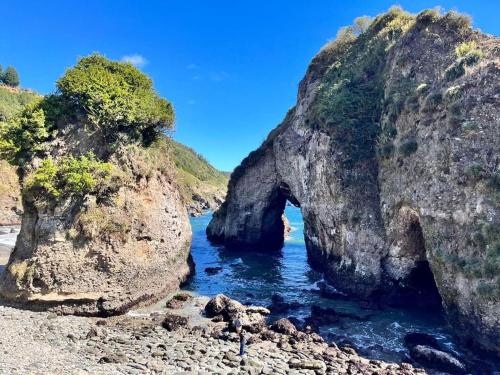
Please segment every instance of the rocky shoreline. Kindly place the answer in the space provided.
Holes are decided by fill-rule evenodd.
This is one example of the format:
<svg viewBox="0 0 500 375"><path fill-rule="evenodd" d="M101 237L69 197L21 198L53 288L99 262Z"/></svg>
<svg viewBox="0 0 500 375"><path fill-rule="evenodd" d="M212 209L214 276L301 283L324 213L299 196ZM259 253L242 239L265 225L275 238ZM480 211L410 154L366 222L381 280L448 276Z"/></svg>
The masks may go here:
<svg viewBox="0 0 500 375"><path fill-rule="evenodd" d="M0 358L0 373L17 374L46 374L51 373L80 374L173 374L177 373L208 374L377 374L424 374L425 371L404 363L400 365L362 358L351 348L339 348L334 344L327 345L319 335L281 330L275 325L261 328L251 336L246 357L237 356L238 338L225 321L212 321L203 314L208 297L189 298L174 309L165 309L165 313L136 313L104 319L70 316L60 316L53 313L28 311L0 305L0 322L2 354ZM165 324L174 321L179 324Z"/></svg>

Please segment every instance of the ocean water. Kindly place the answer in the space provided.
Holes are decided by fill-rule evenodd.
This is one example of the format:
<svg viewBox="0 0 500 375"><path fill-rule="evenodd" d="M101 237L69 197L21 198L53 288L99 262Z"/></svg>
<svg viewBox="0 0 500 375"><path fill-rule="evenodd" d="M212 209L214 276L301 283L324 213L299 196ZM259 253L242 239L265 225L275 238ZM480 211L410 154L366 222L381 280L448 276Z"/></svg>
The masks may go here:
<svg viewBox="0 0 500 375"><path fill-rule="evenodd" d="M322 281L322 275L314 270L308 265L303 233L303 223L300 209L287 205L285 213L292 227L292 231L282 250L278 252L266 252L265 248L256 249L256 252L227 249L223 246L214 246L206 239L205 230L211 218L211 213L191 219L193 232L192 253L196 267L195 273L183 288L201 295L213 296L219 293L223 293L243 303L267 306L271 304L271 297L275 292L284 297L286 302L299 301L303 307L289 311L284 314L271 316L270 320L291 316L301 319L309 315L311 305L333 308L338 311L370 316L368 321L360 321L346 318L335 324L321 327L320 333L324 338L338 342L345 340L355 345L360 352L372 358L394 361L403 361L407 353L403 340L406 333L415 331L429 333L436 337L444 347L456 352L458 351L442 311L436 310L389 308L381 310L369 310L362 308L357 301L334 300L321 297L318 292L317 282ZM208 267L222 267L221 271L213 276L204 271Z"/></svg>

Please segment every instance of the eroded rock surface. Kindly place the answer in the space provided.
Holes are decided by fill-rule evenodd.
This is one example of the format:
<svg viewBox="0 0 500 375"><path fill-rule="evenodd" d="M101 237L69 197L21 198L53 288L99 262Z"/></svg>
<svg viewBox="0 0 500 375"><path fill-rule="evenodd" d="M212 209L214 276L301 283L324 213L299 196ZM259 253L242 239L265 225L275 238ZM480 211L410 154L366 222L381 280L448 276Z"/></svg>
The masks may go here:
<svg viewBox="0 0 500 375"><path fill-rule="evenodd" d="M395 10L376 18L368 30L354 40L336 42L324 48L313 60L300 84L296 106L289 111L282 124L272 131L260 148L250 154L232 174L226 201L215 214L207 230L210 240L232 246L267 249L279 248L283 242L283 223L281 217L287 200L300 206L304 221L305 240L310 262L343 292L380 301L419 305L443 305L457 334L483 348L500 353L499 252L500 239L499 176L499 121L500 39L471 30L464 18L451 12L442 17L431 11L423 12L416 17ZM460 55L455 48L466 43L473 46L468 54Z"/></svg>

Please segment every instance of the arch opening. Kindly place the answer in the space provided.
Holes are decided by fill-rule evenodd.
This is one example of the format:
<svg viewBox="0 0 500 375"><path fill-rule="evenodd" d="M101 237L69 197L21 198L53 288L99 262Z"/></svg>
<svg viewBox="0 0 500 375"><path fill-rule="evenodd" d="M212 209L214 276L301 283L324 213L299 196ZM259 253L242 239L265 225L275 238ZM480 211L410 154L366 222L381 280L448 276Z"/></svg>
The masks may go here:
<svg viewBox="0 0 500 375"><path fill-rule="evenodd" d="M274 249L281 249L284 245L286 226L286 220L284 214L287 202L289 202L296 207L300 207L300 203L292 193L288 185L281 182L272 194L268 205L264 211L262 222L262 242L268 247Z"/></svg>

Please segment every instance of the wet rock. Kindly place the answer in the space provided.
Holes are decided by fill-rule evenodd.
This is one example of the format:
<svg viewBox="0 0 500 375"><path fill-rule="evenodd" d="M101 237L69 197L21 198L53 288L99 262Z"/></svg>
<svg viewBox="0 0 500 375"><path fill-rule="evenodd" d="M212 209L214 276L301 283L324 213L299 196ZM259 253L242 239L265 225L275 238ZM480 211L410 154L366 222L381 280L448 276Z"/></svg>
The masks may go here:
<svg viewBox="0 0 500 375"><path fill-rule="evenodd" d="M414 347L418 345L422 345L431 347L435 349L441 349L441 348L437 340L431 335L423 333L417 332L412 332L405 335L404 340L405 345L408 349L412 349Z"/></svg>
<svg viewBox="0 0 500 375"><path fill-rule="evenodd" d="M271 304L272 305L268 306L269 310L273 313L284 313L290 310L299 308L303 305L297 301L293 301L289 303L285 302L284 298L281 295L277 294L273 294L271 298Z"/></svg>
<svg viewBox="0 0 500 375"><path fill-rule="evenodd" d="M339 321L339 317L334 309L330 308L323 308L317 305L311 305L311 315L305 319L305 326L318 327L324 325L336 323Z"/></svg>
<svg viewBox="0 0 500 375"><path fill-rule="evenodd" d="M467 367L452 355L443 351L424 345L417 345L410 349L410 353L411 357L420 364L426 367L455 374L463 374L467 373Z"/></svg>
<svg viewBox="0 0 500 375"><path fill-rule="evenodd" d="M288 335L292 335L296 333L297 329L294 324L287 319L283 318L276 321L272 324L270 328L274 331L280 333Z"/></svg>
<svg viewBox="0 0 500 375"><path fill-rule="evenodd" d="M206 267L204 271L209 275L213 275L217 274L223 270L223 268L221 267Z"/></svg>
<svg viewBox="0 0 500 375"><path fill-rule="evenodd" d="M171 314L167 314L164 319L162 323L162 327L169 331L174 331L188 324L188 318L177 315Z"/></svg>
<svg viewBox="0 0 500 375"><path fill-rule="evenodd" d="M321 296L326 298L335 299L347 299L347 295L344 293L338 290L332 286L323 281L317 283L319 290Z"/></svg>

